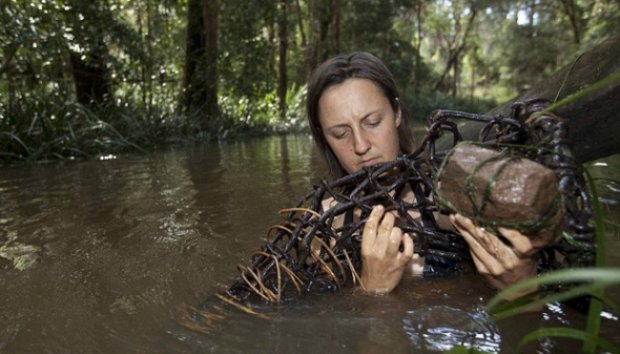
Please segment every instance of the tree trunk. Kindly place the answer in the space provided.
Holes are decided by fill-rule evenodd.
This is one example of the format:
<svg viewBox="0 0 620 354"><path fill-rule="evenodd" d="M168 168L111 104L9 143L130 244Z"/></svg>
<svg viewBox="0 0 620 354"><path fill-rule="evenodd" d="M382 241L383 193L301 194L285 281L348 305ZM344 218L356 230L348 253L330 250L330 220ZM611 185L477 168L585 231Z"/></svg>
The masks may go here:
<svg viewBox="0 0 620 354"><path fill-rule="evenodd" d="M452 68L455 74L459 71L456 67L459 61L460 56L466 47L467 43L467 39L471 30L472 30L477 13L477 10L473 5L470 9L470 16L468 20L467 26L462 33L462 36L459 41L457 38L461 33L455 33L455 37L452 41L453 45L448 48L449 56L443 71L439 79L433 87L434 91L441 89L439 88L452 87L446 84L446 77ZM458 77L454 77L453 83L458 81Z"/></svg>
<svg viewBox="0 0 620 354"><path fill-rule="evenodd" d="M286 109L287 101L286 103L287 85L287 48L288 26L287 22L288 0L279 0L279 71L278 94L280 119L284 121L286 118Z"/></svg>
<svg viewBox="0 0 620 354"><path fill-rule="evenodd" d="M340 0L310 0L309 4L310 20L309 47L307 59L308 73L311 73L317 65L324 61L339 51L340 17Z"/></svg>
<svg viewBox="0 0 620 354"><path fill-rule="evenodd" d="M333 55L340 52L340 34L341 12L341 0L331 0L331 26L330 30L331 32L330 51Z"/></svg>
<svg viewBox="0 0 620 354"><path fill-rule="evenodd" d="M296 0L297 17L298 21L299 30L301 39L301 47L305 49L307 45L306 36L303 24L302 16L302 12L301 5L299 0Z"/></svg>
<svg viewBox="0 0 620 354"><path fill-rule="evenodd" d="M4 50L5 57L1 67L0 68L0 79L4 74L4 73L8 71L12 59L15 55L17 51L19 48L19 44L17 43L12 43L8 46L3 48Z"/></svg>
<svg viewBox="0 0 620 354"><path fill-rule="evenodd" d="M186 113L192 114L199 109L204 102L202 102L202 95L203 91L199 79L199 64L205 53L205 42L203 30L202 0L189 0L187 4L187 21L186 36L185 63L183 85L182 105Z"/></svg>
<svg viewBox="0 0 620 354"><path fill-rule="evenodd" d="M473 102L474 98L475 89L476 83L476 61L474 58L472 61L471 69L470 92L470 96L469 100Z"/></svg>
<svg viewBox="0 0 620 354"><path fill-rule="evenodd" d="M200 125L204 128L208 127L206 122L218 116L219 111L217 103L218 84L217 68L218 46L218 23L219 1L215 0L189 0L187 7L187 22L186 45L183 104L185 110L190 116L198 115L202 120Z"/></svg>
<svg viewBox="0 0 620 354"><path fill-rule="evenodd" d="M146 97L145 103L149 116L152 109L153 99L153 89L154 59L156 56L153 49L153 39L154 41L152 21L153 23L152 7L151 0L146 0L146 24L147 28L146 39L147 52L148 56L145 62L146 70L146 81L145 85Z"/></svg>
<svg viewBox="0 0 620 354"><path fill-rule="evenodd" d="M568 16L573 34L573 39L576 44L580 44L581 40L581 26L580 21L581 17L581 10L574 0L561 0L562 6L565 13Z"/></svg>
<svg viewBox="0 0 620 354"><path fill-rule="evenodd" d="M91 107L95 107L103 105L111 99L111 90L109 78L109 71L106 66L104 58L101 54L92 52L87 55L88 60L82 60L83 55L71 51L70 56L71 70L74 80L77 100L80 104Z"/></svg>
<svg viewBox="0 0 620 354"><path fill-rule="evenodd" d="M96 0L86 2L74 0L64 2L72 11L65 12L66 18L66 24L76 35L75 41L83 49L79 51L69 50L68 61L75 88L76 98L79 103L88 107L95 109L112 101L113 93L110 70L107 65L110 60L108 46L106 42L106 34L98 26L97 21L104 21L99 17L103 16L104 7L102 1Z"/></svg>
<svg viewBox="0 0 620 354"><path fill-rule="evenodd" d="M422 32L422 13L424 4L423 0L419 0L415 2L416 26L415 53L414 85L414 94L417 98L420 92L421 76L421 69L422 71L421 62L422 59L421 54Z"/></svg>
<svg viewBox="0 0 620 354"><path fill-rule="evenodd" d="M219 115L218 100L218 77L217 70L218 48L219 20L219 0L203 0L204 29L205 33L205 71L206 75L205 79L206 89L206 109L207 119L211 119L215 118Z"/></svg>
<svg viewBox="0 0 620 354"><path fill-rule="evenodd" d="M140 37L146 45L146 50L147 56L141 62L140 69L141 67L141 81L140 85L142 94L142 102L148 113L151 111L153 91L152 88L152 75L153 67L152 63L153 53L152 38L151 15L151 8L150 4L151 0L146 0L146 8L144 9L139 5L136 6L138 33ZM145 11L145 15L142 14L143 10Z"/></svg>

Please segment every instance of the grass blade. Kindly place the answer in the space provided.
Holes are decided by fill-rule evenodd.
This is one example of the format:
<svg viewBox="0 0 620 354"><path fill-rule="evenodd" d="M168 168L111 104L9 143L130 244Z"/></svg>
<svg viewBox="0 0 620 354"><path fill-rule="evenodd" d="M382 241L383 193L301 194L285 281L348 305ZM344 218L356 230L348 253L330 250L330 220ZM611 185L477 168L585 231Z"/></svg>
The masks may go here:
<svg viewBox="0 0 620 354"><path fill-rule="evenodd" d="M546 337L557 337L570 338L580 340L585 344L587 343L595 349L598 347L613 353L620 353L620 347L617 346L599 337L577 329L561 327L552 327L548 328L541 328L531 332L521 339L518 345L518 351L521 351L526 344L535 340Z"/></svg>
<svg viewBox="0 0 620 354"><path fill-rule="evenodd" d="M487 311L492 312L500 304L505 302L505 298L524 289L537 286L547 285L560 283L589 282L594 281L602 285L607 285L620 283L620 273L617 268L576 268L552 272L543 274L536 278L529 279L514 285L509 288L502 291L492 298L487 304Z"/></svg>
<svg viewBox="0 0 620 354"><path fill-rule="evenodd" d="M600 205L598 193L594 180L588 170L584 170L586 179L591 195L595 226L595 232L597 248L595 263L596 267L603 267L606 261L605 244L605 227L603 211ZM586 327L586 331L588 335L597 337L600 331L601 321L600 314L603 308L603 303L597 299L602 297L604 293L604 286L597 286L592 293L594 297L590 303ZM590 341L584 341L583 353L594 353L596 349L596 345Z"/></svg>

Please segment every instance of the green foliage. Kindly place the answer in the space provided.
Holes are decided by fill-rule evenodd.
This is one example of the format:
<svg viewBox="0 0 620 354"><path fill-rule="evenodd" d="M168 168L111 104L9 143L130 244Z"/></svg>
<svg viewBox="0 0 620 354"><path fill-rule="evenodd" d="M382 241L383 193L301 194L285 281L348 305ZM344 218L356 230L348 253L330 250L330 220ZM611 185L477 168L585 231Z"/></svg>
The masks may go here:
<svg viewBox="0 0 620 354"><path fill-rule="evenodd" d="M0 142L0 159L43 160L73 158L99 154L110 153L132 149L144 150L130 141L116 130L111 124L98 118L94 113L85 107L78 104L63 105L48 101L27 101L26 105L20 105L20 110L11 112L19 123L11 127L0 127L0 134L4 135Z"/></svg>
<svg viewBox="0 0 620 354"><path fill-rule="evenodd" d="M601 321L600 315L603 308L604 290L605 284L601 284L595 281L596 285L592 292L592 297L589 308L586 329L584 333L587 337L583 339L583 352L589 354L595 352L599 343L595 341L599 336ZM589 172L585 169L589 190L593 200L593 210L595 217L595 231L597 247L597 252L595 262L595 266L602 267L606 265L606 258L605 241L606 235L603 211L601 207L596 186L594 180ZM620 352L620 348L616 348L614 352ZM617 313L617 306L613 306ZM594 280L599 280L595 276ZM616 283L620 283L619 279Z"/></svg>
<svg viewBox="0 0 620 354"><path fill-rule="evenodd" d="M570 328L560 327L553 328L541 328L532 332L527 335L519 342L517 350L522 350L526 344L541 338L556 337L578 339L584 343L589 343L595 348L600 348L611 353L616 353L620 352L620 347L617 346L601 338L597 335L590 335L589 333ZM594 353L594 351L584 351L584 353Z"/></svg>
<svg viewBox="0 0 620 354"><path fill-rule="evenodd" d="M149 146L157 142L244 134L295 131L304 128L302 88L308 76L309 60L316 36L311 35L311 0L288 1L287 25L288 117L283 123L278 117L279 11L276 2L220 1L219 17L218 98L221 114L203 126L201 110L183 114L177 109L184 90L187 1L149 0L138 2L126 0L89 1L71 0L5 0L0 11L0 47L2 51L0 66L0 145L5 158L23 156L30 150L32 158L68 157L83 154L68 150L43 148L43 139L50 146L61 146L67 132L60 129L49 129L33 138L30 123L56 125L61 111L73 111L80 101L94 117L109 124L134 144ZM322 9L330 29L319 44L331 47L326 52L364 50L378 55L393 72L405 103L415 120L422 120L437 108L482 112L530 87L589 47L620 32L620 3L606 0L580 0L564 2L481 1L463 0L429 2L408 0L351 0L331 3ZM101 80L102 96L91 95L93 105L83 100L84 92L94 80ZM92 124L92 119L72 122L69 126ZM93 72L85 72L79 81L80 65ZM97 149L75 148L85 154ZM147 132L138 135L129 129ZM476 13L470 29L469 19ZM94 73L100 77L88 79Z"/></svg>
<svg viewBox="0 0 620 354"><path fill-rule="evenodd" d="M495 319L500 319L540 308L544 304L567 300L581 296L585 294L591 294L601 286L607 286L620 283L620 272L613 268L601 268L594 268L574 269L549 272L538 277L521 282L499 293L487 303L487 309L489 313L493 314ZM551 294L541 298L536 298L518 299L514 301L504 302L504 299L519 293L521 291L534 287L538 287L542 288L549 285L555 285L562 283L588 282L592 280L594 282L570 288L562 292ZM610 306L617 309L616 305L608 299L604 299ZM598 298L603 299L602 295Z"/></svg>
<svg viewBox="0 0 620 354"><path fill-rule="evenodd" d="M277 93L274 91L267 93L261 100L252 100L247 97L242 97L238 100L234 95L226 96L221 96L219 102L222 112L221 121L214 122L213 127L217 127L217 133L218 137L228 137L232 134L245 134L250 133L259 134L293 132L299 132L307 129L307 124L304 109L306 90L306 86L298 87L293 84L287 91L287 102L288 106L286 119L281 122L278 112L279 107L278 102Z"/></svg>
<svg viewBox="0 0 620 354"><path fill-rule="evenodd" d="M275 57L277 45L275 41L275 21L276 11L275 2L267 1L254 1L233 0L222 2L220 29L220 55L219 70L221 77L220 81L223 88L223 95L232 95L236 98L246 97L252 100L270 99L267 94L274 91L277 83L277 77L275 69ZM246 120L244 116L236 116L241 120Z"/></svg>
<svg viewBox="0 0 620 354"><path fill-rule="evenodd" d="M349 16L343 18L341 43L343 52L360 51L368 51L381 58L393 73L398 85L402 91L406 90L413 74L414 62L414 49L409 38L400 36L397 30L398 25L395 21L403 10L401 6L407 2L397 1L389 5L385 1L369 0L355 0L344 3L342 11Z"/></svg>
<svg viewBox="0 0 620 354"><path fill-rule="evenodd" d="M501 73L501 80L507 85L512 85L515 90L520 93L526 91L543 76L547 76L556 70L556 62L561 49L553 31L549 33L545 34L538 33L534 35L535 31L545 30L539 26L527 25L520 25L516 23L512 23L506 28L502 41L514 44L506 49L508 52L506 67ZM533 56L537 60L530 60ZM527 55L522 55L522 53L527 53Z"/></svg>
<svg viewBox="0 0 620 354"><path fill-rule="evenodd" d="M595 83L576 92L564 98L560 101L552 104L544 110L550 112L554 110L558 107L571 103L582 97L620 82L620 72L616 72Z"/></svg>
<svg viewBox="0 0 620 354"><path fill-rule="evenodd" d="M584 37L582 42L585 48L595 45L612 36L620 35L620 21L617 20L620 18L620 3L617 1L596 1L591 0L587 1L583 1L583 8L590 10L584 13L582 21L586 22Z"/></svg>

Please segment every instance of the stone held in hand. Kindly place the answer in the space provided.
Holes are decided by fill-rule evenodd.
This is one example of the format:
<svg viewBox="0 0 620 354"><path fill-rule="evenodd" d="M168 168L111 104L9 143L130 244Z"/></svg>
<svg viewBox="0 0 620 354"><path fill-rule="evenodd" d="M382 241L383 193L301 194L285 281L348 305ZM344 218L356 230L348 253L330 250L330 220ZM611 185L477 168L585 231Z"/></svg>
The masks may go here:
<svg viewBox="0 0 620 354"><path fill-rule="evenodd" d="M542 247L558 240L561 235L564 211L556 177L554 171L536 162L526 158L507 156L495 150L470 143L461 143L451 151L439 172L435 191L437 200L443 207L471 218L478 226L505 227L516 229L529 236L536 247Z"/></svg>

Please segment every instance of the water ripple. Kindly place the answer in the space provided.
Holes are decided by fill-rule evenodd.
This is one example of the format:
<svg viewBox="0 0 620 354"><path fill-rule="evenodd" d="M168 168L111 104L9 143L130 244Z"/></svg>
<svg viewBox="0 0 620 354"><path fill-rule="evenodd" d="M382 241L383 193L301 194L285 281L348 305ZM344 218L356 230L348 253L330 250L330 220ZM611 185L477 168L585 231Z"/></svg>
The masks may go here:
<svg viewBox="0 0 620 354"><path fill-rule="evenodd" d="M484 312L469 312L462 309L445 306L434 306L430 308L410 311L403 321L403 327L411 341L416 347L436 351L446 351L458 346L463 346L491 353L498 353L500 349L501 337L499 330Z"/></svg>

